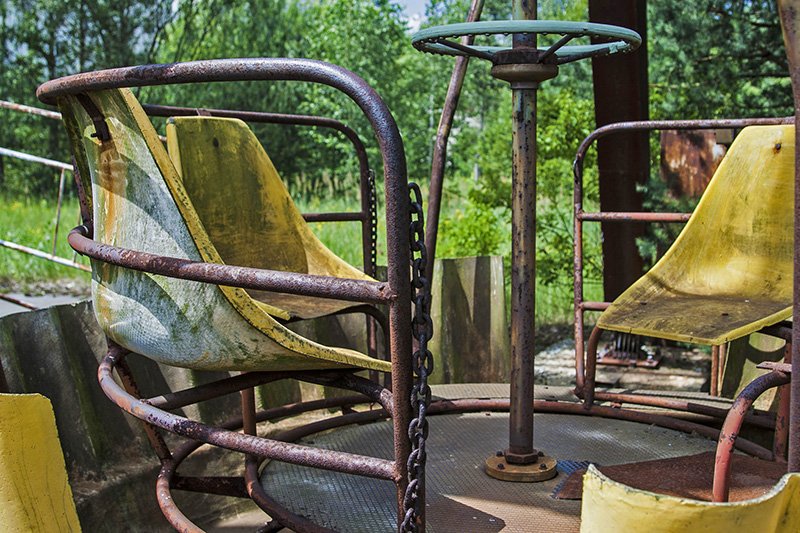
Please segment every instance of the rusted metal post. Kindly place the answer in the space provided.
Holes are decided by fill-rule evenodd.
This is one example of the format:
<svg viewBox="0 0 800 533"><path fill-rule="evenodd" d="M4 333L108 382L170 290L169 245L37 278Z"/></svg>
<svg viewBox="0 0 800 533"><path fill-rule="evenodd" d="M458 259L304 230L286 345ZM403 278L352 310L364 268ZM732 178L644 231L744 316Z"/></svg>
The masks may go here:
<svg viewBox="0 0 800 533"><path fill-rule="evenodd" d="M537 88L524 88L512 83L512 238L511 341L510 412L509 445L506 455L507 461L525 464L536 462L536 453L533 447L533 363L535 328L534 324L535 298L535 242L536 220L536 110ZM521 0L514 3L513 19L536 20L537 2ZM523 34L513 36L513 48L536 48L536 36Z"/></svg>
<svg viewBox="0 0 800 533"><path fill-rule="evenodd" d="M757 378L747 385L737 397L720 431L716 453L712 493L713 502L727 502L729 494L731 465L735 443L745 417L755 400L768 389L781 386L790 381L790 377L779 371L773 371Z"/></svg>
<svg viewBox="0 0 800 533"><path fill-rule="evenodd" d="M509 82L512 91L512 227L511 322L511 353L509 445L501 458L489 458L486 465L488 474L501 479L520 481L543 481L556 475L555 460L534 449L533 401L534 394L535 290L536 269L535 258L536 207L536 106L539 83L556 75L558 71L557 65L540 62L536 34L514 34L512 50L498 55L492 70L492 76ZM513 17L517 20L536 20L537 1L518 0L513 3ZM504 458L506 465L500 463Z"/></svg>
<svg viewBox="0 0 800 533"><path fill-rule="evenodd" d="M785 47L789 64L795 109L795 128L800 127L800 42L798 42L798 30L800 26L800 0L779 0L778 2ZM788 471L793 472L800 471L800 378L793 372L790 387L790 403L788 461ZM795 150L795 159L794 251L793 316L800 316L800 257L797 252L800 248L800 151ZM792 340L791 363L794 369L800 368L800 320L794 320L792 327Z"/></svg>
<svg viewBox="0 0 800 533"><path fill-rule="evenodd" d="M469 61L469 56L457 56L453 69L437 131L437 135L433 151L431 174L428 196L428 205L426 215L426 241L425 245L428 252L428 261L426 271L426 278L432 280L443 189L443 181L446 162L447 144ZM472 0L467 17L466 22L473 22L479 20L485 0ZM475 36L468 36L461 39L461 43L465 45L472 45Z"/></svg>
<svg viewBox="0 0 800 533"><path fill-rule="evenodd" d="M710 382L710 396L719 396L719 376L720 372L719 367L720 345L716 345L711 347L711 359Z"/></svg>

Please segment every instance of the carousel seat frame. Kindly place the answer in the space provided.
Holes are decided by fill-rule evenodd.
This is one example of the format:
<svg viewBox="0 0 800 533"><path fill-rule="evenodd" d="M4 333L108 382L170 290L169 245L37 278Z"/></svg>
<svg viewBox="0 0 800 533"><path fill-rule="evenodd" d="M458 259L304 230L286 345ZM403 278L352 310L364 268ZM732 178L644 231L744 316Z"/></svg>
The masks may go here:
<svg viewBox="0 0 800 533"><path fill-rule="evenodd" d="M317 83L336 88L355 102L369 121L380 149L385 180L387 268L387 282L342 278L229 265L165 256L94 241L89 195L78 177L84 223L69 234L71 247L100 264L114 265L135 271L215 285L353 302L358 310L377 305L388 307L388 319L382 322L391 366L389 386L353 374L358 368L307 370L249 371L233 377L152 398L142 398L125 359L133 352L109 339L109 350L98 370L98 380L105 393L116 405L144 422L146 434L162 465L157 482L157 500L165 516L174 527L185 532L200 530L173 504L170 488L250 498L274 519L271 528L290 527L299 531L327 531L272 500L258 483L258 466L265 458L386 480L396 485L397 527L405 520L415 522L422 499L422 487L407 495L411 447L409 427L412 421L412 302L429 301L428 287L412 286L408 267L413 257L410 240L411 210L403 144L391 113L374 90L355 74L325 62L300 59L204 60L180 64L124 68L75 75L45 83L36 93L43 102L52 104L75 97L92 120L96 137L101 143L111 137L106 119L88 96L104 90L179 83L287 80ZM364 146L353 131L335 120L294 115L204 110L198 114L215 114L266 122L330 127L344 133L355 146L360 168L361 212L306 215L306 221L361 221L366 274L374 274L374 185L367 163ZM394 447L392 460L321 449L293 443L301 435L374 417L394 419ZM256 415L254 387L282 379L291 379L344 389L358 394L277 407ZM204 443L246 454L244 477L181 477L174 470L191 453ZM243 417L216 428L169 412L184 406L240 391ZM341 408L347 413L331 422L312 423L276 440L256 436L255 422L329 408ZM189 443L173 451L158 430L163 430L191 439ZM148 107L154 115L191 114L186 108ZM379 404L380 409L358 413L348 408L359 403ZM81 167L81 155L76 153L77 167ZM232 431L243 426L243 433Z"/></svg>
<svg viewBox="0 0 800 533"><path fill-rule="evenodd" d="M752 381L740 392L729 410L711 409L694 402L662 397L655 395L596 391L597 350L601 332L606 329L652 335L661 338L689 341L669 323L664 333L655 331L641 332L641 319L634 311L631 329L616 324L606 328L599 320L586 344L584 334L584 314L588 311L606 312L612 305L617 306L614 318L622 325L625 321L625 309L631 306L630 296L650 281L649 272L613 303L585 301L583 294L583 222L626 223L633 222L656 223L685 223L692 217L692 213L676 213L583 211L584 192L583 173L584 160L589 147L598 139L612 134L666 130L689 130L727 128L745 128L749 126L794 126L794 117L775 118L669 121L642 121L611 124L594 130L580 145L574 163L574 293L576 392L589 410L596 401L608 401L617 405L630 404L664 408L691 413L703 413L724 421L719 434L714 473L713 502L727 502L730 488L732 455L742 425L747 422L774 429L772 460L784 461L787 454L788 420L791 402L788 387L791 380L791 365L785 363L759 365L766 373ZM790 310L776 309L766 317L753 315L753 319L737 328L732 336L722 328L716 328L714 339L693 339L701 343L712 344L711 395L718 395L719 347L732 338L756 332L786 340L786 362L790 358L792 335L791 323L783 320L790 315ZM778 415L752 409L754 401L766 391L780 386ZM697 234L703 222L696 223L692 231ZM703 296L699 294L693 297L702 306ZM791 308L791 295L784 307ZM638 314L649 314L650 308ZM794 177L787 182L791 188ZM667 269L665 257L662 270ZM793 215L790 209L787 214L790 219ZM657 297L650 303L658 304Z"/></svg>

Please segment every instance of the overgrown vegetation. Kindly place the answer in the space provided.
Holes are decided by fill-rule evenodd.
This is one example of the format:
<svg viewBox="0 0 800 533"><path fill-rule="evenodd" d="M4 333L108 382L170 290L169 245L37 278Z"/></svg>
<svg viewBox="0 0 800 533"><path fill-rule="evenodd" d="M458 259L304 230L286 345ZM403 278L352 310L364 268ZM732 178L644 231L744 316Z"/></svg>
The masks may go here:
<svg viewBox="0 0 800 533"><path fill-rule="evenodd" d="M187 0L155 3L143 0L0 0L0 98L37 106L35 87L45 80L75 72L117 66L226 57L307 57L336 63L361 75L388 102L403 135L411 180L427 183L432 145L453 59L420 54L411 48L407 22L395 0ZM651 93L650 104L652 118L702 118L790 114L791 94L774 0L698 0L689 11L677 0L650 0L648 10L648 46ZM448 153L447 181L439 256L498 254L508 257L510 250L510 95L504 83L491 79L487 62L473 61L469 68ZM564 66L559 77L543 85L539 98L538 238L537 251L540 294L550 302L536 307L552 318L567 317L571 299L571 162L578 144L594 127L594 107L589 60ZM312 211L356 205L357 163L349 143L337 134L313 128L263 126L253 126L299 203ZM339 119L356 129L367 143L372 165L378 166L378 152L367 123L356 106L340 93L307 83L252 83L146 88L136 92L142 102L322 115ZM37 199L52 196L55 182L51 171L0 157L0 188L5 198L1 227L4 237L36 246L48 233L45 222L53 217ZM0 110L0 145L64 161L68 156L65 137L57 122ZM352 223L314 226L335 251L354 264L361 264L358 228ZM425 25L464 21L469 0L429 0ZM540 18L587 20L586 0L539 0ZM588 225L585 250L589 290L596 290L601 271L599 226ZM655 171L644 192L650 207L661 209L683 201L667 196ZM37 276L36 261L17 265L5 258L12 252L0 251L0 277ZM586 162L587 207L594 208L599 201L593 151ZM510 1L487 0L483 19L509 19ZM642 243L642 251L654 257L671 234L660 228ZM25 224L36 226L39 234L8 233ZM31 221L9 220L24 212L7 206L25 205ZM62 275L42 270L44 276Z"/></svg>

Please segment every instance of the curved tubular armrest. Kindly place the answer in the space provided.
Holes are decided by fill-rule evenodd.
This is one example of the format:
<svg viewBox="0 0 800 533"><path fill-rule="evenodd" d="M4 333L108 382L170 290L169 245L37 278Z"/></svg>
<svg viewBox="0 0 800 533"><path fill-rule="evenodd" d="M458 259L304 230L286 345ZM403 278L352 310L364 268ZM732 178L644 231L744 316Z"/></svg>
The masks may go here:
<svg viewBox="0 0 800 533"><path fill-rule="evenodd" d="M54 104L58 97L115 88L210 82L253 81L303 81L328 85L344 93L358 105L370 122L379 145L384 169L386 210L388 277L388 284L399 297L410 298L411 287L408 273L409 255L409 212L407 171L403 143L395 121L386 105L375 91L361 78L348 70L325 62L305 59L267 58L249 58L194 61L183 63L147 65L76 74L46 82L37 89L37 96L43 103ZM398 323L409 324L411 319L410 310L397 308L393 314ZM402 339L402 352L411 351L410 339Z"/></svg>
<svg viewBox="0 0 800 533"><path fill-rule="evenodd" d="M220 285L308 296L378 304L392 303L397 297L387 283L269 270L202 262L163 256L98 243L87 236L88 230L85 226L79 226L70 232L68 242L74 250L93 259L135 270L176 278Z"/></svg>
<svg viewBox="0 0 800 533"><path fill-rule="evenodd" d="M612 134L639 131L674 130L715 129L730 128L741 128L753 125L772 125L791 124L795 121L793 117L778 117L772 118L722 119L698 120L672 120L650 121L635 121L621 122L604 125L591 132L580 144L573 162L573 170L576 192L582 192L582 185L583 165L586 153L591 145L600 138ZM579 199L576 193L575 200L582 205L582 195Z"/></svg>

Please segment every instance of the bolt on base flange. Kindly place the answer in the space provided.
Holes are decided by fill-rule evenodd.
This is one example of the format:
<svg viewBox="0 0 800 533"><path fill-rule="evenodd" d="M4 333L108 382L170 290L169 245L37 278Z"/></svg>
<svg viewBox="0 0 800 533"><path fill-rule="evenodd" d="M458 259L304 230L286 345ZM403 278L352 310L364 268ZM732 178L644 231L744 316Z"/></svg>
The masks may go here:
<svg viewBox="0 0 800 533"><path fill-rule="evenodd" d="M508 463L502 453L488 457L485 463L485 471L489 476L503 481L520 482L541 482L551 479L557 475L557 462L555 458L545 455L539 456L537 461L533 463L521 465Z"/></svg>

